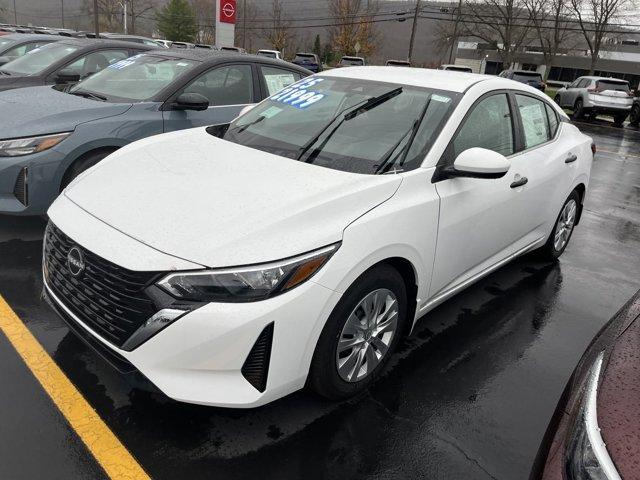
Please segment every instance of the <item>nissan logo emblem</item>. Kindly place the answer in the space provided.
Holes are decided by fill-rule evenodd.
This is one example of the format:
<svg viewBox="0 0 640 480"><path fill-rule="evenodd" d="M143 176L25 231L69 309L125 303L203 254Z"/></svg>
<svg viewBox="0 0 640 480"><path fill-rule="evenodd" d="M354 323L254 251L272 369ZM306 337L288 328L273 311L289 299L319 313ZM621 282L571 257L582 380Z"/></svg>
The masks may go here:
<svg viewBox="0 0 640 480"><path fill-rule="evenodd" d="M69 251L67 257L67 265L70 272L74 276L78 276L84 271L85 267L85 263L83 255L80 249L76 247L72 247Z"/></svg>

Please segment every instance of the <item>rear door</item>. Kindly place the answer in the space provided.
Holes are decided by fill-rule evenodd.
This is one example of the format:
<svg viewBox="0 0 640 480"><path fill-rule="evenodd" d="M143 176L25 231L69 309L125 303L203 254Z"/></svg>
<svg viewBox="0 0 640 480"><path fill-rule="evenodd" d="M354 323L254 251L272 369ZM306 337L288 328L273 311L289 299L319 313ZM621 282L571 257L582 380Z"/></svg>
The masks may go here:
<svg viewBox="0 0 640 480"><path fill-rule="evenodd" d="M201 74L173 95L163 112L164 128L165 132L189 128L231 122L245 106L255 103L260 97L259 85L256 79L255 66L250 63L234 63L216 66ZM200 111L172 110L169 106L181 93L198 93L209 100L208 110Z"/></svg>
<svg viewBox="0 0 640 480"><path fill-rule="evenodd" d="M274 94L301 79L303 75L300 72L270 65L262 64L258 64L259 77L261 90L261 100Z"/></svg>

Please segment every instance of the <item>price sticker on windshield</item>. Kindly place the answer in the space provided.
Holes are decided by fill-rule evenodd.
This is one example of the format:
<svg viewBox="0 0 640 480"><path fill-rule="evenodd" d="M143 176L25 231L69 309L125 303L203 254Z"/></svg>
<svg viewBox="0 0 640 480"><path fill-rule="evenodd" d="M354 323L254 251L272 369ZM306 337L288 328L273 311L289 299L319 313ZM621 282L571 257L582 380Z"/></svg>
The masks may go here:
<svg viewBox="0 0 640 480"><path fill-rule="evenodd" d="M295 84L283 89L274 95L269 99L282 103L287 104L300 109L304 109L316 103L326 97L326 94L309 89L324 80L320 78L313 78Z"/></svg>

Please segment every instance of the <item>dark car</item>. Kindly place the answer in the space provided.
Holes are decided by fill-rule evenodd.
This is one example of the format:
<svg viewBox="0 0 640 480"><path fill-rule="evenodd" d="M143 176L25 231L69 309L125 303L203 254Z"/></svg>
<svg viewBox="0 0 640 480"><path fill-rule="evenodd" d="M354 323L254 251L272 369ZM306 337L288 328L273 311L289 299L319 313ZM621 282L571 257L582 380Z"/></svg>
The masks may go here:
<svg viewBox="0 0 640 480"><path fill-rule="evenodd" d="M287 62L256 56L206 50L178 50L162 49L140 54L116 63L73 86L57 87L45 86L0 92L0 214L29 215L42 215L64 187L79 174L119 148L131 142L161 133L208 125L229 123L247 106L258 102L311 73Z"/></svg>
<svg viewBox="0 0 640 480"><path fill-rule="evenodd" d="M531 474L531 480L595 480L640 479L640 292L638 292L596 336L579 362L560 400L541 446Z"/></svg>
<svg viewBox="0 0 640 480"><path fill-rule="evenodd" d="M35 49L52 42L62 40L62 37L46 34L25 34L11 33L0 37L0 66L1 66Z"/></svg>
<svg viewBox="0 0 640 480"><path fill-rule="evenodd" d="M302 67L312 72L317 73L322 71L322 65L317 55L313 53L303 53L296 53L296 54L292 62L293 63Z"/></svg>
<svg viewBox="0 0 640 480"><path fill-rule="evenodd" d="M166 48L165 45L150 38L142 36L113 33L101 33L100 38L111 40L117 40L138 43L158 48Z"/></svg>
<svg viewBox="0 0 640 480"><path fill-rule="evenodd" d="M407 60L398 60L390 59L385 62L385 66L404 67L411 67L411 63Z"/></svg>
<svg viewBox="0 0 640 480"><path fill-rule="evenodd" d="M502 71L499 76L503 78L507 78L522 83L527 84L539 90L544 92L546 87L541 74L533 71L517 70L513 70L511 69Z"/></svg>
<svg viewBox="0 0 640 480"><path fill-rule="evenodd" d="M72 39L63 37L63 39L43 46L30 52L29 54L16 59L0 67L0 91L33 86L74 83L115 63L142 51L154 49L150 46L129 42L95 39Z"/></svg>

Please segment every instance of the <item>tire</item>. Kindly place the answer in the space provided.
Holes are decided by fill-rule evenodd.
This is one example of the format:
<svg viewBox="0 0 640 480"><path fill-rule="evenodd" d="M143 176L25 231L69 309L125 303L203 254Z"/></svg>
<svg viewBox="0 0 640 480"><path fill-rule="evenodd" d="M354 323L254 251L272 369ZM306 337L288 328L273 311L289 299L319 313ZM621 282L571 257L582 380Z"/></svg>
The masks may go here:
<svg viewBox="0 0 640 480"><path fill-rule="evenodd" d="M76 177L91 167L95 165L100 161L113 152L113 150L100 150L102 151L90 152L79 158L65 173L61 182L60 191L67 187Z"/></svg>
<svg viewBox="0 0 640 480"><path fill-rule="evenodd" d="M538 255L541 259L553 261L560 257L568 245L572 235L579 212L580 204L580 195L575 189L565 201L557 217L552 231L544 246L537 251ZM566 226L566 222L564 222L564 215L566 211L573 202L574 210L570 228L567 233ZM565 241L557 243L556 239L559 229L563 227L562 222L565 223L563 236Z"/></svg>
<svg viewBox="0 0 640 480"><path fill-rule="evenodd" d="M366 389L380 375L395 350L405 330L407 311L407 293L403 279L397 270L389 265L379 264L361 275L344 294L330 315L317 343L309 373L308 386L319 395L332 400L344 399L358 394ZM377 318L388 330L365 332L366 319L374 316L367 317L361 302L368 298L374 301L366 305L375 305L375 293L380 300ZM386 342L387 347L381 357L377 355L383 352L381 345ZM395 328L391 328L395 317ZM348 342L355 346L348 347ZM370 369L370 361L374 366ZM395 305L396 315L393 315ZM342 339L343 345L339 345Z"/></svg>
<svg viewBox="0 0 640 480"><path fill-rule="evenodd" d="M583 119L584 116L583 101L581 98L577 99L574 105L573 114L572 116L574 120L578 120Z"/></svg>
<svg viewBox="0 0 640 480"><path fill-rule="evenodd" d="M630 125L636 127L640 126L640 104L636 103L634 103L629 118Z"/></svg>
<svg viewBox="0 0 640 480"><path fill-rule="evenodd" d="M614 115L614 125L617 127L622 127L624 122L627 117L627 115L625 112L624 114L620 114Z"/></svg>
<svg viewBox="0 0 640 480"><path fill-rule="evenodd" d="M555 95L554 100L554 101L558 106L562 107L561 103L561 99L560 95Z"/></svg>

